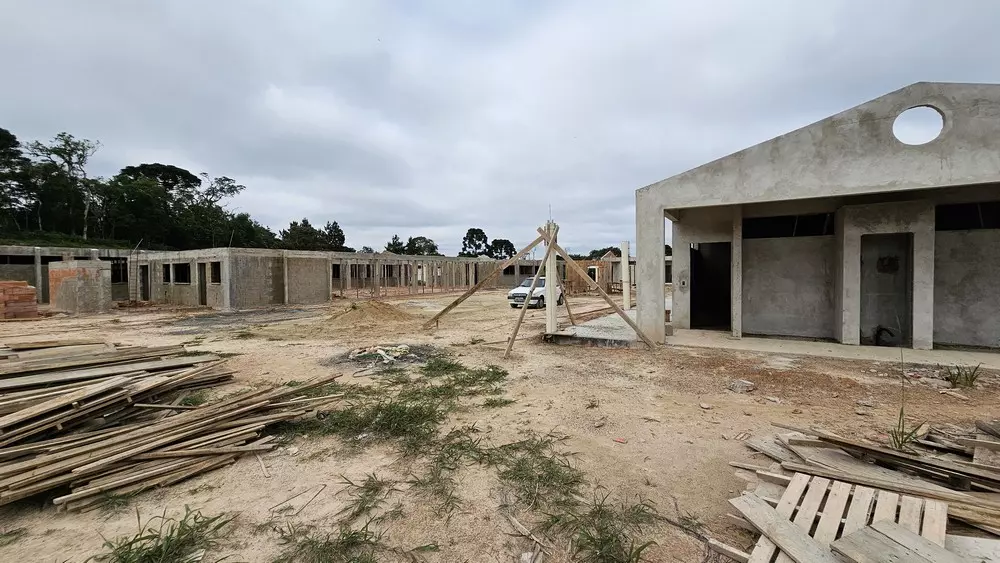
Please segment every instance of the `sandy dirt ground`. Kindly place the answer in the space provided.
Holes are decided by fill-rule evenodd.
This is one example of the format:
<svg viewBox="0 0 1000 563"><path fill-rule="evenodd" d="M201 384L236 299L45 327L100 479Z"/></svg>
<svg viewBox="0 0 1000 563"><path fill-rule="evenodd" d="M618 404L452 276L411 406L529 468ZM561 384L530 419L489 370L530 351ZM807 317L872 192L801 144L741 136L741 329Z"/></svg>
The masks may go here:
<svg viewBox="0 0 1000 563"><path fill-rule="evenodd" d="M212 391L220 395L248 386L277 384L341 370L347 383L366 380L336 360L353 348L382 344L426 344L440 347L468 366L500 365L511 373L506 395L517 402L499 409L468 408L455 413L445 426L476 423L488 440L498 444L515 440L526 430L568 436L562 444L586 475L588 489L605 490L622 499L640 496L654 502L660 513L673 521L698 522L702 532L747 550L754 538L726 523L727 501L745 487L727 462L768 463L734 438L741 434L773 434L772 422L822 426L845 435L882 441L897 417L900 365L713 349L666 347L651 351L556 346L541 342L545 313L529 310L511 358L502 360L504 342L519 312L506 306L503 291L476 294L429 331L420 324L442 308L455 296L405 296L388 299L398 313L379 321L349 316L350 301L340 300L328 306L290 307L232 313L148 308L103 315L0 324L0 336L97 336L125 344L187 344L191 350L225 353L237 374L236 383ZM404 484L414 465L389 443L355 451L333 437L302 438L262 457L268 478L255 457L246 456L233 465L163 489L141 494L122 512L57 513L42 497L0 508L0 530L24 528L27 534L0 549L0 561L81 561L100 550L103 539L136 532L136 516L178 515L186 505L208 514L235 513L235 531L209 560L228 555L227 561L271 562L282 550L273 528L291 522L335 530L338 512L345 506L342 478L358 479L371 472L404 482L390 500L402 504L405 517L386 525L385 543L405 549L435 543L439 551L420 553L426 561L511 561L531 547L497 511L503 496L493 471L474 465L458 472L461 507L448 520ZM907 412L916 420L968 424L976 418L999 415L996 373L987 373L981 389L965 390L967 402L940 393L922 382L907 387ZM646 552L647 561L705 561L703 544L677 527L661 521L644 536L658 543ZM298 493L297 504L323 489L299 514L275 516L271 508ZM600 298L587 296L571 300L576 312L603 308ZM748 379L758 386L752 393L736 394L726 388L735 379ZM546 561L566 561L560 552Z"/></svg>

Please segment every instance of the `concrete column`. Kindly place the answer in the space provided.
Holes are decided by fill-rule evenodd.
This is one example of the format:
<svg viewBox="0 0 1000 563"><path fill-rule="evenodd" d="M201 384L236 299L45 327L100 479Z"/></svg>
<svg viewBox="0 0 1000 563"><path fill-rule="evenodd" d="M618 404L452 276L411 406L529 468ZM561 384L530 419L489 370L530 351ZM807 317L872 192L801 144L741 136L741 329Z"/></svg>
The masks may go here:
<svg viewBox="0 0 1000 563"><path fill-rule="evenodd" d="M374 260L372 269L373 291L374 296L378 297L382 296L381 295L382 271L381 270L382 263L378 260Z"/></svg>
<svg viewBox="0 0 1000 563"><path fill-rule="evenodd" d="M623 295L623 309L628 310L632 308L631 289L630 254L629 240L621 242L621 279Z"/></svg>
<svg viewBox="0 0 1000 563"><path fill-rule="evenodd" d="M333 284L332 271L333 259L328 257L327 264L327 273L328 301L333 299Z"/></svg>
<svg viewBox="0 0 1000 563"><path fill-rule="evenodd" d="M411 278L410 282L411 288L411 293L417 293L419 289L418 278L418 266L419 262L415 260L411 262L411 273L410 271Z"/></svg>
<svg viewBox="0 0 1000 563"><path fill-rule="evenodd" d="M233 309L233 300L231 283L232 277L231 263L233 258L227 254L220 263L220 273L222 310L228 311Z"/></svg>
<svg viewBox="0 0 1000 563"><path fill-rule="evenodd" d="M343 266L342 277L342 285L343 289L342 294L346 291L351 289L351 271L353 262L351 259L342 261Z"/></svg>
<svg viewBox="0 0 1000 563"><path fill-rule="evenodd" d="M860 286L861 274L860 245L861 233L852 226L846 217L846 209L842 208L836 212L835 223L837 242L837 274L835 278L835 314L836 318L835 335L840 343L851 345L860 345Z"/></svg>
<svg viewBox="0 0 1000 563"><path fill-rule="evenodd" d="M42 277L41 247L34 247L34 260L35 284L36 290L36 303L43 303L43 285L44 281Z"/></svg>
<svg viewBox="0 0 1000 563"><path fill-rule="evenodd" d="M934 215L932 211L929 218L931 229L915 229L913 236L913 278L912 301L912 345L914 349L924 349L929 350L933 348L934 312L934 280L935 244Z"/></svg>
<svg viewBox="0 0 1000 563"><path fill-rule="evenodd" d="M288 268L288 260L287 251L282 251L283 284L283 302L285 305L289 304L289 291Z"/></svg>
<svg viewBox="0 0 1000 563"><path fill-rule="evenodd" d="M89 256L91 260L98 260L100 259L99 254L99 250L97 249L89 249Z"/></svg>
<svg viewBox="0 0 1000 563"><path fill-rule="evenodd" d="M663 343L665 339L664 272L665 221L664 210L660 205L648 200L649 196L647 192L639 191L636 197L637 261L637 324L644 333L655 342ZM687 254L686 248L680 248L680 254Z"/></svg>
<svg viewBox="0 0 1000 563"><path fill-rule="evenodd" d="M545 274L546 278L544 296L545 294L546 318L546 334L554 334L557 330L557 290L558 284L557 255L553 250L549 255L545 263ZM546 225L546 230L550 238L556 235L556 230L557 226L554 222L550 221Z"/></svg>
<svg viewBox="0 0 1000 563"><path fill-rule="evenodd" d="M733 207L731 256L731 333L734 338L742 338L742 277L743 273L742 258L743 254L742 247L743 236L742 231L742 206L737 205Z"/></svg>

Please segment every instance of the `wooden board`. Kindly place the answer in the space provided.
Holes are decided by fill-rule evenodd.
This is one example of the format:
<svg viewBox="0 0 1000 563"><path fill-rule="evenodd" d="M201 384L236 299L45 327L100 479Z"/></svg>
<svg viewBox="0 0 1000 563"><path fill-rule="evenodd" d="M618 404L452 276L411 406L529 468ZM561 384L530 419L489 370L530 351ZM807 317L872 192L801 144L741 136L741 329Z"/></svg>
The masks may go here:
<svg viewBox="0 0 1000 563"><path fill-rule="evenodd" d="M799 456L779 442L774 437L754 436L744 442L745 445L753 450L763 454L776 461L781 462L795 462L799 461Z"/></svg>
<svg viewBox="0 0 1000 563"><path fill-rule="evenodd" d="M752 495L746 495L730 500L730 503L765 536L769 538L790 560L796 563L839 563L835 556L831 553L827 547L820 544L808 535L808 531L794 524L762 500Z"/></svg>
<svg viewBox="0 0 1000 563"><path fill-rule="evenodd" d="M135 371L167 369L218 360L220 357L210 354L200 355L149 361L60 372L29 375L0 379L0 391L76 381L123 374Z"/></svg>
<svg viewBox="0 0 1000 563"><path fill-rule="evenodd" d="M775 512L786 518L794 518L792 523L811 535L816 542L826 548L839 537L858 531L873 522L886 521L893 523L900 521L935 545L943 546L949 506L942 502L903 495L818 477L810 477L804 489L802 483L803 473L798 473L788 481L789 487L781 496ZM775 560L775 542L762 535L749 558L750 563L785 563L795 560L781 552Z"/></svg>
<svg viewBox="0 0 1000 563"><path fill-rule="evenodd" d="M838 540L831 545L831 550L853 563L968 563L941 547L933 544L894 523L880 522L870 527L866 527Z"/></svg>

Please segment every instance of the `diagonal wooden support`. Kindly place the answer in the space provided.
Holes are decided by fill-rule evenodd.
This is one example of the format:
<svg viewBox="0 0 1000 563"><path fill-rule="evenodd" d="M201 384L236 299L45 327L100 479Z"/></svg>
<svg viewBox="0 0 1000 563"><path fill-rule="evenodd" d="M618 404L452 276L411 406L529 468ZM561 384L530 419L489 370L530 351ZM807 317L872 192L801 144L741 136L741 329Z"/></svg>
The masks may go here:
<svg viewBox="0 0 1000 563"><path fill-rule="evenodd" d="M502 264L482 280L464 293L440 312L423 324L424 328L429 328L439 320L443 316L452 310L473 294L502 273L504 269L513 264L529 252L546 238L540 235L535 240L525 247L519 252Z"/></svg>
<svg viewBox="0 0 1000 563"><path fill-rule="evenodd" d="M549 247L554 249L567 263L569 267L573 268L576 273L601 295L604 299L616 312L636 333L638 337L652 349L655 348L655 344L649 337L645 335L632 319L611 299L595 280L591 279L587 273L555 242ZM541 229L537 230L545 242L550 242L547 233Z"/></svg>
<svg viewBox="0 0 1000 563"><path fill-rule="evenodd" d="M557 272L556 278L559 287L562 293L563 299L564 304L567 310L568 316L571 324L575 326L577 324L574 317L570 307L569 300L567 293L560 277Z"/></svg>
<svg viewBox="0 0 1000 563"><path fill-rule="evenodd" d="M541 274L548 259L552 252L555 245L550 240L547 249L542 261L533 278L532 283L522 305L519 316L508 342L503 358L508 358L521 324L528 308L538 281ZM553 240L558 232L558 226L556 226L552 234ZM557 305L546 302L546 307L550 306L554 307ZM546 238L549 235L545 233Z"/></svg>

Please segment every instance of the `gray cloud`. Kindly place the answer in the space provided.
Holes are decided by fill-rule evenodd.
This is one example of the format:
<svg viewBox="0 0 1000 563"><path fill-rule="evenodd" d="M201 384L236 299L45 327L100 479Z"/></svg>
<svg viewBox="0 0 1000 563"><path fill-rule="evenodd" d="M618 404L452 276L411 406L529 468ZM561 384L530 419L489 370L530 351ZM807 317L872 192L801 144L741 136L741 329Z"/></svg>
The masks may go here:
<svg viewBox="0 0 1000 563"><path fill-rule="evenodd" d="M432 236L446 252L455 253L466 228L480 226L490 235L525 244L550 213L561 224L563 245L582 251L634 238L634 189L921 80L997 81L1000 40L992 29L1000 14L1000 3L972 0L949 5L893 0L875 3L847 0L818 3L787 0L679 2L641 1L624 5L593 0L489 3L295 0L280 3L242 0L134 2L127 0L0 0L0 47L6 54L0 100L0 124L26 139L48 138L63 130L105 143L90 172L108 176L127 164L157 160L236 179L250 188L230 204L277 229L305 216L315 223L338 220L352 245L381 247L393 234Z"/></svg>

